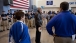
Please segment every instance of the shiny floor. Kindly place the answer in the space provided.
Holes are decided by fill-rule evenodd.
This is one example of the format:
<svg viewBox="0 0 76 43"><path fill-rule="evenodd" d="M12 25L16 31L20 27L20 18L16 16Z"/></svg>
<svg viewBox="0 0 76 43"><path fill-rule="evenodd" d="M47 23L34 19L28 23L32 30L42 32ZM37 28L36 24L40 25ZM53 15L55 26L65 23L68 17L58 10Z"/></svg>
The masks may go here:
<svg viewBox="0 0 76 43"><path fill-rule="evenodd" d="M45 29L43 29L41 37L41 43L53 43L53 37L49 35ZM9 31L7 30L3 32L0 32L0 43L8 43L8 35ZM30 36L31 38L31 42L34 43L35 43L35 31L36 33L35 28L32 29L29 29Z"/></svg>
<svg viewBox="0 0 76 43"><path fill-rule="evenodd" d="M55 43L53 41L53 37L47 33L46 29L45 28L42 30L41 39L41 43ZM3 32L0 32L0 43L8 43L8 35L9 31L7 30ZM35 31L36 33L35 28L32 29L29 29L30 36L31 38L31 42L34 43L35 43Z"/></svg>

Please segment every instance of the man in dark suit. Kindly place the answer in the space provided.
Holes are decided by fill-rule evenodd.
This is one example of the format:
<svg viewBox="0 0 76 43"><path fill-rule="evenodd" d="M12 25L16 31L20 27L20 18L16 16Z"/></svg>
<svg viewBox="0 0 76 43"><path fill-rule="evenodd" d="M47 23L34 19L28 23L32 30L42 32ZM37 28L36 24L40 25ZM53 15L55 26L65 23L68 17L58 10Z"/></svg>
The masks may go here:
<svg viewBox="0 0 76 43"><path fill-rule="evenodd" d="M36 30L36 40L35 38L36 43L42 43L40 41L41 35L41 31L42 21L41 13L42 14L41 10L42 12L41 8L38 8L36 15L35 13L35 18Z"/></svg>

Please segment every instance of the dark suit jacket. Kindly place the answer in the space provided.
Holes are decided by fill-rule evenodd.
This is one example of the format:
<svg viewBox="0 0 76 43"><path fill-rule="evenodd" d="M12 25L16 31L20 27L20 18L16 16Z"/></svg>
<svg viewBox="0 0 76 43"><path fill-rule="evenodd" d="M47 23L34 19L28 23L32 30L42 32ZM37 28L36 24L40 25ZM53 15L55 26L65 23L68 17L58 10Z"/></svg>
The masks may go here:
<svg viewBox="0 0 76 43"><path fill-rule="evenodd" d="M35 15L35 24L40 27L41 27L42 23L42 17L40 13L36 14Z"/></svg>

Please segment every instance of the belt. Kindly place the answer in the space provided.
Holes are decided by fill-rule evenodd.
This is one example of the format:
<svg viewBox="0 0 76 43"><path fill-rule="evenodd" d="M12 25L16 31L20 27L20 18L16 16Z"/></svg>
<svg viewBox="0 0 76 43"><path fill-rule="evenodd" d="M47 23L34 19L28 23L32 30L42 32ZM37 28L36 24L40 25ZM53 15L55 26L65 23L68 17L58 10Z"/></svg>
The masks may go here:
<svg viewBox="0 0 76 43"><path fill-rule="evenodd" d="M57 37L64 37L66 36L62 36L54 35ZM72 38L72 36L68 36L66 37Z"/></svg>

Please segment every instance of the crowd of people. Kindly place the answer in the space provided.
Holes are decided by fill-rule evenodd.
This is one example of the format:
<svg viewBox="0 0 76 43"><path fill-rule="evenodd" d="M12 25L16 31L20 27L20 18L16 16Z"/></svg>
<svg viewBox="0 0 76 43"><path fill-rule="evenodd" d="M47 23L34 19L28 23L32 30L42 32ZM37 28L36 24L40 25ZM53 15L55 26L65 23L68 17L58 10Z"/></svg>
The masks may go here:
<svg viewBox="0 0 76 43"><path fill-rule="evenodd" d="M39 8L38 7L37 12L29 11L25 14L25 13L21 11L23 10L20 10L16 11L12 14L9 9L7 14L5 14L5 11L2 11L2 14L0 15L1 25L2 27L0 31L2 32L6 30L9 30L10 28L9 38L9 42L12 42L11 37L13 37L14 42L13 40L13 42L16 43L31 43L30 38L29 31L28 33L28 28L32 28L32 29L36 27L36 37L35 42L37 43L41 43L40 39L41 37L41 32L42 28L46 28L47 32L51 35L54 36L54 42L57 43L74 43L74 41L72 41L72 35L76 34L76 18L75 20L76 16L75 18L76 13L74 13L70 11L68 11L69 7L69 3L67 2L62 2L60 5L60 9L61 7L60 11L57 11L57 13L54 11L48 11L50 12L43 11L43 13L41 8ZM54 25L55 29L55 33L52 32L52 28ZM11 27L9 26L12 25Z"/></svg>
<svg viewBox="0 0 76 43"><path fill-rule="evenodd" d="M11 24L13 24L13 19L12 21L13 17L12 12L11 14L9 9L7 14L5 14L5 11L2 11L2 14L0 16L0 25L1 29L0 27L0 32L2 32L6 30L9 30Z"/></svg>

